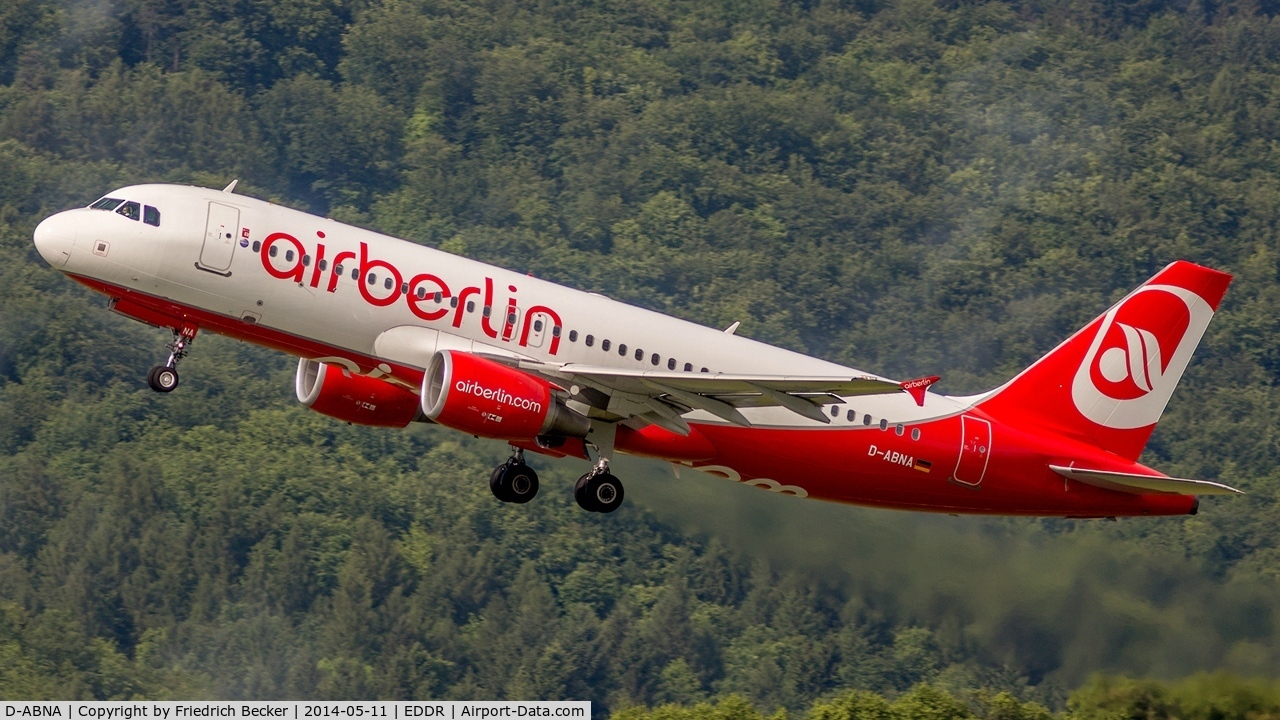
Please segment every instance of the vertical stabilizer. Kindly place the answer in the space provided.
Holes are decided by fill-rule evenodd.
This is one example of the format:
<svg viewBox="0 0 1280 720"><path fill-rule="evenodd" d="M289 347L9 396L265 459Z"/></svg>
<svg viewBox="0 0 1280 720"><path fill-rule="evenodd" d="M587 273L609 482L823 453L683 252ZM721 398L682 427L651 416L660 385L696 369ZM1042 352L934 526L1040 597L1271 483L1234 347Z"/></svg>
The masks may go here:
<svg viewBox="0 0 1280 720"><path fill-rule="evenodd" d="M1136 459L1143 449L1230 283L1231 275L1185 261L1177 261L1167 267L979 404L980 409L1001 422L1042 428L1091 443L1125 458Z"/></svg>

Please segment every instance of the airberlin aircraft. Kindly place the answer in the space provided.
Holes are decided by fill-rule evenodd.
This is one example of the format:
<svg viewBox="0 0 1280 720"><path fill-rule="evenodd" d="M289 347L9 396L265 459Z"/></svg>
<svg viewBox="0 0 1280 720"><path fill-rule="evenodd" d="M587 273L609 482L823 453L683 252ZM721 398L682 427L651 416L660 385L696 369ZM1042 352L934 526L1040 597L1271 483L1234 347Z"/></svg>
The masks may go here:
<svg viewBox="0 0 1280 720"><path fill-rule="evenodd" d="M574 487L574 498L584 510L611 513L623 503L624 487L609 467L617 451L654 458L777 493L877 507L950 513L1082 517L1194 514L1200 495L1239 492L1216 482L1169 477L1136 462L1232 279L1225 273L1180 260L1169 265L1004 386L972 396L945 396L929 390L936 377L895 381L737 336L737 324L721 331L234 193L234 183L223 190L156 184L120 188L86 207L54 214L35 228L34 243L48 264L106 297L112 311L173 332L167 362L150 370L149 385L160 393L179 386L177 367L201 329L297 355L297 400L313 410L350 423L394 427L427 421L512 445L512 456L490 476L490 489L501 502L526 503L538 493L538 477L524 461L524 451L594 462Z"/></svg>

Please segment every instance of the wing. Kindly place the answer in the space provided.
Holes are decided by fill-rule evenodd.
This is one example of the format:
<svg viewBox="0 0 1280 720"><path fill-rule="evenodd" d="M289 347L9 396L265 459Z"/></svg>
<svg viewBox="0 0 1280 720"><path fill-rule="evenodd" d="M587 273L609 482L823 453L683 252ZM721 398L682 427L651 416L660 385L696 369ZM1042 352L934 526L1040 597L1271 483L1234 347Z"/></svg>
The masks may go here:
<svg viewBox="0 0 1280 720"><path fill-rule="evenodd" d="M738 409L748 407L783 407L801 416L828 424L831 419L820 409L823 404L843 402L842 397L908 392L901 383L869 376L800 376L754 375L623 369L570 363L556 364L522 359L515 364L522 369L549 377L563 384L572 384L592 388L607 397L607 408L610 413L622 416L634 416L681 434L688 434L688 426L680 415L698 408L739 426L751 426L750 422Z"/></svg>
<svg viewBox="0 0 1280 720"><path fill-rule="evenodd" d="M1209 481L1134 474L1110 471L1092 470L1049 465L1053 471L1065 477L1102 488L1138 494L1157 492L1190 495L1243 494L1243 492L1226 485Z"/></svg>

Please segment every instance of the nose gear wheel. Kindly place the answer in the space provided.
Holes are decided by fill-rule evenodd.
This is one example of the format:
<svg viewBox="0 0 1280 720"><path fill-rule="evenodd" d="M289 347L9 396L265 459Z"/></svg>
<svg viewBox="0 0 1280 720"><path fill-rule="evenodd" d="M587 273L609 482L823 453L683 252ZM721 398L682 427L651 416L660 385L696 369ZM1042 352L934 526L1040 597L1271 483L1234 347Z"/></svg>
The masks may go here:
<svg viewBox="0 0 1280 720"><path fill-rule="evenodd" d="M147 381L149 386L156 392L167 393L173 391L178 386L180 379L176 368L179 361L188 354L190 343L194 340L197 330L194 326L184 326L175 330L173 334L173 340L165 346L171 352L166 364L153 367L148 374Z"/></svg>

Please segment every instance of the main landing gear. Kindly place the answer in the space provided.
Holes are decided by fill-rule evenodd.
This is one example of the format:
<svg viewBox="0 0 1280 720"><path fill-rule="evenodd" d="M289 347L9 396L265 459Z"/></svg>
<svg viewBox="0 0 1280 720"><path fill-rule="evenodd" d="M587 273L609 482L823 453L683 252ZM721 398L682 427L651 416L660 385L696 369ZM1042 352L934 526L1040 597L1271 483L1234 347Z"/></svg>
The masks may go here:
<svg viewBox="0 0 1280 720"><path fill-rule="evenodd" d="M167 364L154 367L150 370L147 378L148 384L154 391L164 393L172 392L179 385L179 376L177 372L177 363L187 355L190 343L194 340L197 330L191 326L185 326L174 331L173 340L165 347L171 351Z"/></svg>
<svg viewBox="0 0 1280 720"><path fill-rule="evenodd" d="M576 483L574 489L574 498L578 505L587 512L611 513L621 507L624 497L624 490L621 481L610 473L609 463L615 448L616 424L593 420L588 433L587 443L596 450L597 461L593 469L581 477Z"/></svg>
<svg viewBox="0 0 1280 720"><path fill-rule="evenodd" d="M504 463L495 468L490 478L490 489L494 496L502 502L521 504L529 502L536 496L539 486L537 474L525 463L522 449L517 448L511 457Z"/></svg>
<svg viewBox="0 0 1280 720"><path fill-rule="evenodd" d="M620 480L610 473L607 461L602 459L592 471L580 477L574 488L574 499L582 509L590 512L611 513L621 507L624 497L624 489Z"/></svg>

